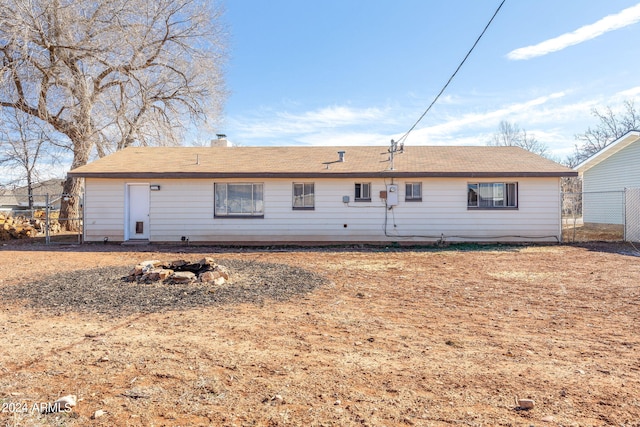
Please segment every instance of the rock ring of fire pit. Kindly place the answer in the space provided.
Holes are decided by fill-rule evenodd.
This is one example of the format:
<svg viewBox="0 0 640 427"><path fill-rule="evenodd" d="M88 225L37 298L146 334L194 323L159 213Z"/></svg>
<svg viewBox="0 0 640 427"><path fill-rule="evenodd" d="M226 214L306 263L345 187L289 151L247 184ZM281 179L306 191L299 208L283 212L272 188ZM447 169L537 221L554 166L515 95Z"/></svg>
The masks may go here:
<svg viewBox="0 0 640 427"><path fill-rule="evenodd" d="M210 283L217 285L223 285L229 281L230 277L230 269L223 265L217 264L213 258L206 257L196 261L188 261L183 259L170 261L148 260L139 263L130 271L128 276L124 277L124 280L130 282L140 282L149 283L159 281L170 284L183 283L191 283L195 282Z"/></svg>

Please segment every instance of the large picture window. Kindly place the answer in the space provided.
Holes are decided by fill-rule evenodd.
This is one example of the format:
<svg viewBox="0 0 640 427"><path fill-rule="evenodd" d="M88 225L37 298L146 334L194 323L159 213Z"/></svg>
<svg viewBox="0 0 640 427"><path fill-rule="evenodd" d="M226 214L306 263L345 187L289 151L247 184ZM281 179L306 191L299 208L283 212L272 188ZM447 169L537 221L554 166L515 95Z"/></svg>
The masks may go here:
<svg viewBox="0 0 640 427"><path fill-rule="evenodd" d="M355 183L355 201L371 201L371 184L369 183Z"/></svg>
<svg viewBox="0 0 640 427"><path fill-rule="evenodd" d="M518 192L517 183L492 182L490 183L469 183L467 192L468 202L467 204L468 208L492 209L495 208L518 208Z"/></svg>
<svg viewBox="0 0 640 427"><path fill-rule="evenodd" d="M263 183L215 183L215 209L214 216L264 217L263 206Z"/></svg>
<svg viewBox="0 0 640 427"><path fill-rule="evenodd" d="M315 200L314 183L293 183L293 210L313 210L315 205Z"/></svg>

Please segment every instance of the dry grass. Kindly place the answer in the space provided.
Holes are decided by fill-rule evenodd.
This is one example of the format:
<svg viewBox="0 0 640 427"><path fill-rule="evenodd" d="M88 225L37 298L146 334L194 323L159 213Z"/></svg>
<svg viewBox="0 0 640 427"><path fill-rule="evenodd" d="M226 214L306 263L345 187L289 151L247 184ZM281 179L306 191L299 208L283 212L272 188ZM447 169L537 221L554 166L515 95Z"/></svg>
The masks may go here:
<svg viewBox="0 0 640 427"><path fill-rule="evenodd" d="M640 264L632 249L626 246L518 246L451 247L444 249L362 250L334 249L269 252L256 249L229 251L218 248L149 248L151 252L129 252L117 246L85 246L54 249L38 246L4 247L0 256L12 262L0 264L0 324L4 325L0 355L0 397L5 404L51 401L64 394L76 394L81 400L70 414L2 413L0 421L11 426L146 426L211 425L234 426L436 426L539 425L543 425L584 426L596 425L639 426L640 414L640 376L637 327L640 322ZM278 300L274 298L172 309L167 307L148 312L87 311L80 302L57 308L43 299L16 299L12 292L28 283L46 282L49 275L94 268L130 266L144 259L174 259L178 250L248 263L264 263L308 271L325 279L319 287ZM514 397L535 399L536 407L526 412L515 407ZM91 416L99 408L108 413L93 421Z"/></svg>
<svg viewBox="0 0 640 427"><path fill-rule="evenodd" d="M563 241L568 242L622 242L624 239L624 226L619 224L575 223L577 224L567 223L563 229Z"/></svg>

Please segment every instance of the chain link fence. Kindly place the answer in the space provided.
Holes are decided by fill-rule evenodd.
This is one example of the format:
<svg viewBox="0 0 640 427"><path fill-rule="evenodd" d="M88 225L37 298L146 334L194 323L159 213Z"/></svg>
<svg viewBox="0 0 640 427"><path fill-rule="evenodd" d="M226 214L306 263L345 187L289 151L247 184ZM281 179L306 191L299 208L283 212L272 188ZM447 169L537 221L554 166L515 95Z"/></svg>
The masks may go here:
<svg viewBox="0 0 640 427"><path fill-rule="evenodd" d="M640 188L627 188L625 191L625 240L631 242L640 242Z"/></svg>
<svg viewBox="0 0 640 427"><path fill-rule="evenodd" d="M614 241L621 241L628 240L625 235L625 227L629 218L627 210L626 194L627 190L621 191L607 191L572 193L562 193L562 214L563 242Z"/></svg>
<svg viewBox="0 0 640 427"><path fill-rule="evenodd" d="M82 242L82 212L76 217L72 218L60 217L60 207L65 195L61 194L44 194L32 195L4 193L0 195L0 241L7 241L23 239L30 239L48 244L77 244ZM67 231L65 225L67 219L81 225L77 231Z"/></svg>

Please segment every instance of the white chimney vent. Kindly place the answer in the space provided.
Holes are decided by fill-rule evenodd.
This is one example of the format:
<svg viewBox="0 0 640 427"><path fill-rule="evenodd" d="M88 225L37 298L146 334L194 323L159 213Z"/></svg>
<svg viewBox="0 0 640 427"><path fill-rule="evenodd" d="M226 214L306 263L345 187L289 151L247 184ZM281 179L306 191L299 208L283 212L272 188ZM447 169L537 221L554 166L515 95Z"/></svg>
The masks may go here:
<svg viewBox="0 0 640 427"><path fill-rule="evenodd" d="M229 146L228 141L225 134L216 134L217 138L218 139L212 139L211 142L211 147L227 147Z"/></svg>
<svg viewBox="0 0 640 427"><path fill-rule="evenodd" d="M340 162L344 162L345 160L345 151L338 151L339 161Z"/></svg>

